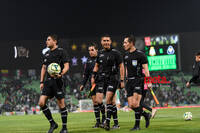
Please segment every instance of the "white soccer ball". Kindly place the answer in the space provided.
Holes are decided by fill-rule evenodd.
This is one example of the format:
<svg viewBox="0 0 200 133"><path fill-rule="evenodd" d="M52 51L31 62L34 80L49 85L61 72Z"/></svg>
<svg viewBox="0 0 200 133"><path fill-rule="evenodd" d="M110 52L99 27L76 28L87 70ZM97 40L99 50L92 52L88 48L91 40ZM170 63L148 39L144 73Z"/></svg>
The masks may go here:
<svg viewBox="0 0 200 133"><path fill-rule="evenodd" d="M55 63L52 63L48 66L47 71L50 75L55 75L60 73L61 72L61 68L59 64Z"/></svg>
<svg viewBox="0 0 200 133"><path fill-rule="evenodd" d="M189 121L187 120L192 120L192 113L190 112L185 112L183 116L184 120Z"/></svg>

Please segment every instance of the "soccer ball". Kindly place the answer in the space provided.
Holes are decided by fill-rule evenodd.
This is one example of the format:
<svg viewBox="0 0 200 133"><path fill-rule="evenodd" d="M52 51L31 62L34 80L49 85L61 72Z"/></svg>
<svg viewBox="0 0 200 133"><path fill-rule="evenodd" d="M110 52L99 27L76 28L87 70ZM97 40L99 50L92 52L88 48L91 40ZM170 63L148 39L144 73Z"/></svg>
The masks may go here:
<svg viewBox="0 0 200 133"><path fill-rule="evenodd" d="M190 112L185 112L183 116L184 120L189 121L187 120L192 120L192 113Z"/></svg>
<svg viewBox="0 0 200 133"><path fill-rule="evenodd" d="M48 65L47 71L49 74L50 75L55 75L60 73L61 72L61 68L59 64L55 63L50 63L52 64Z"/></svg>

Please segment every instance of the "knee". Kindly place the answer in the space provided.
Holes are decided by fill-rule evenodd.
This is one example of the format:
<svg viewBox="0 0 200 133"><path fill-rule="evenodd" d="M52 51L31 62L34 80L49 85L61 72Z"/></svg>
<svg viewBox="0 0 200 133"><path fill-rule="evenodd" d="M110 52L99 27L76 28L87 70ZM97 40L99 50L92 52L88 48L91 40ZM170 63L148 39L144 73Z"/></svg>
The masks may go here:
<svg viewBox="0 0 200 133"><path fill-rule="evenodd" d="M95 101L94 99L94 101L95 103L100 104L104 101L100 98L98 96Z"/></svg>
<svg viewBox="0 0 200 133"><path fill-rule="evenodd" d="M40 103L38 103L40 107L44 107L45 103L46 102L40 101L38 102Z"/></svg>
<svg viewBox="0 0 200 133"><path fill-rule="evenodd" d="M133 108L138 108L139 107L139 103L138 102L134 102L133 104Z"/></svg>
<svg viewBox="0 0 200 133"><path fill-rule="evenodd" d="M136 102L132 102L134 103L130 103L129 106L131 108L138 108L139 106L140 105Z"/></svg>
<svg viewBox="0 0 200 133"><path fill-rule="evenodd" d="M65 104L60 104L58 105L60 109L65 108Z"/></svg>
<svg viewBox="0 0 200 133"><path fill-rule="evenodd" d="M93 102L93 105L98 105L98 102Z"/></svg>
<svg viewBox="0 0 200 133"><path fill-rule="evenodd" d="M134 108L134 104L133 103L129 103L129 106L132 110Z"/></svg>
<svg viewBox="0 0 200 133"><path fill-rule="evenodd" d="M116 104L115 100L112 100L112 104L115 105L116 105Z"/></svg>
<svg viewBox="0 0 200 133"><path fill-rule="evenodd" d="M93 106L94 105L98 105L98 103L96 97L92 97Z"/></svg>
<svg viewBox="0 0 200 133"><path fill-rule="evenodd" d="M107 96L109 97L106 97L106 103L108 104L112 104L113 102L113 100L111 96Z"/></svg>
<svg viewBox="0 0 200 133"><path fill-rule="evenodd" d="M93 100L93 105L98 105L98 104L97 100Z"/></svg>
<svg viewBox="0 0 200 133"><path fill-rule="evenodd" d="M65 103L60 101L60 102L57 103L59 107L60 108L64 108L65 107Z"/></svg>
<svg viewBox="0 0 200 133"><path fill-rule="evenodd" d="M106 100L106 104L112 104L112 100L108 99Z"/></svg>

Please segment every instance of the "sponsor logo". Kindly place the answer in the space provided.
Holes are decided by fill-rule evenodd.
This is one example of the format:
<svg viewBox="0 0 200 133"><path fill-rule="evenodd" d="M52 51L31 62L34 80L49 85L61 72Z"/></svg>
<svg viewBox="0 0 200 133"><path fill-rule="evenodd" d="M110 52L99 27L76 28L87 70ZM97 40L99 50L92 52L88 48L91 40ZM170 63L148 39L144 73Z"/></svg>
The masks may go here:
<svg viewBox="0 0 200 133"><path fill-rule="evenodd" d="M132 64L133 66L137 66L137 60L132 60Z"/></svg>
<svg viewBox="0 0 200 133"><path fill-rule="evenodd" d="M140 90L142 88L140 87L135 87L135 90Z"/></svg>
<svg viewBox="0 0 200 133"><path fill-rule="evenodd" d="M98 87L99 90L102 90L104 88L102 87Z"/></svg>
<svg viewBox="0 0 200 133"><path fill-rule="evenodd" d="M62 94L62 92L57 92L57 94Z"/></svg>
<svg viewBox="0 0 200 133"><path fill-rule="evenodd" d="M129 56L125 56L125 59L129 58L127 57Z"/></svg>
<svg viewBox="0 0 200 133"><path fill-rule="evenodd" d="M104 55L105 54L100 54L99 57L103 57Z"/></svg>
<svg viewBox="0 0 200 133"><path fill-rule="evenodd" d="M113 88L113 86L108 86L108 88Z"/></svg>
<svg viewBox="0 0 200 133"><path fill-rule="evenodd" d="M175 53L175 51L173 47L174 46L169 46L167 50L167 54L169 54L170 55Z"/></svg>
<svg viewBox="0 0 200 133"><path fill-rule="evenodd" d="M145 77L144 80L145 85L147 83L155 83L153 84L157 83L164 84L168 84L172 82L166 80L168 79L164 76L163 77L159 76L156 76L158 77Z"/></svg>

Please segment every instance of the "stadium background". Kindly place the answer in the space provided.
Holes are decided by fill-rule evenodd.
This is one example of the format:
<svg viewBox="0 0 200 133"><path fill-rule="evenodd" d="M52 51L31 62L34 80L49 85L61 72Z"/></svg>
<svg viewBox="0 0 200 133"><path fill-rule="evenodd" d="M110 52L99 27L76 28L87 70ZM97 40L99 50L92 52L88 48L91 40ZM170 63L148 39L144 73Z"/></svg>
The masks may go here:
<svg viewBox="0 0 200 133"><path fill-rule="evenodd" d="M193 86L190 88L185 88L185 82L191 78L192 65L194 61L194 53L199 50L200 34L200 21L199 14L200 10L199 6L200 2L196 0L181 0L183 1L175 0L160 1L158 0L142 0L138 1L134 0L114 1L80 1L82 0L66 1L62 0L58 2L49 0L48 2L36 0L32 1L16 1L1 1L0 4L0 62L0 115L5 115L22 114L26 113L31 114L37 109L39 111L37 105L40 94L39 83L42 50L46 47L45 42L47 36L52 33L57 34L60 38L59 45L67 50L71 59L70 70L66 78L67 87L66 88L66 101L69 111L75 111L79 108L78 101L84 99L88 99L88 85L84 92L80 92L79 88L84 65L81 61L88 57L87 47L91 42L95 42L100 49L100 36L105 33L111 34L113 40L113 44L115 48L123 52L122 46L123 36L126 34L133 34L144 43L144 37L171 35L179 35L179 58L180 68L174 71L169 70L165 71L159 71L151 72L151 76L166 76L170 84L156 84L153 88L160 104L156 105L150 93L149 92L145 102L154 107L168 107L175 106L200 105L200 91L199 86ZM193 131L190 127L190 124L196 124L199 119L198 109L175 109L176 116L173 114L174 110L162 111L161 110L154 122L153 128L150 127L150 132L157 128L162 131L169 127L169 132L179 127L170 126L172 120L181 123L180 129L174 130L174 132L183 131L188 127L188 132ZM0 132L7 132L9 125L13 121L10 130L20 127L19 132L37 130L39 116L34 117L36 123L22 127L13 120L15 117L7 117L1 116L0 125ZM189 124L182 123L182 114L187 111L192 111L194 114L194 120ZM123 127L127 123L127 118L131 117L126 114L119 113L123 132ZM121 109L127 105L126 97L123 90L120 93ZM49 102L51 109L59 112L54 99ZM30 118L18 116L19 120L29 123ZM72 118L70 128L71 131L77 129L74 125ZM84 120L80 125L84 128L88 127ZM86 118L87 114L84 115L80 114L80 118ZM195 131L199 132L199 126L196 126ZM77 118L76 113L70 116Z"/></svg>
<svg viewBox="0 0 200 133"><path fill-rule="evenodd" d="M1 70L0 76L1 80L1 87L0 91L1 105L1 112L11 111L24 111L24 109L30 110L37 107L37 104L39 96L39 82L41 63L42 50L46 47L45 40L28 40L24 41L6 41L2 42L0 55L1 59L4 63L0 64ZM180 58L177 57L178 63L180 63L180 67L175 70L151 71L152 77L161 76L167 77L167 80L172 82L169 84L158 84L154 85L154 90L161 104L158 106L175 106L195 104L199 104L200 98L200 91L197 86L193 86L193 87L189 89L185 87L186 80L190 80L191 76L192 65L194 61L194 54L198 48L198 44L200 40L198 37L200 34L199 32L192 32L188 33L178 33L178 45L180 46L180 50L177 54ZM101 47L99 43L100 41L98 37L85 37L83 38L61 38L59 42L59 46L64 48L68 51L70 58L70 70L66 77L66 84L67 98L66 102L71 106L71 110L75 110L79 107L78 100L84 99L88 99L87 95L89 90L88 85L84 92L80 92L79 88L82 78L83 71L85 62L88 57L87 47L91 42L95 42L100 49ZM121 36L113 36L113 47L123 52L122 41L123 41ZM127 106L126 96L122 90L120 95L121 103L121 107ZM140 42L138 46L145 46L144 38L145 36L138 36L136 40ZM155 106L151 95L149 94L147 101L150 106ZM57 109L56 105L57 104L53 102L54 109ZM191 44L195 46L191 48ZM168 35L173 35L171 34L165 34Z"/></svg>

